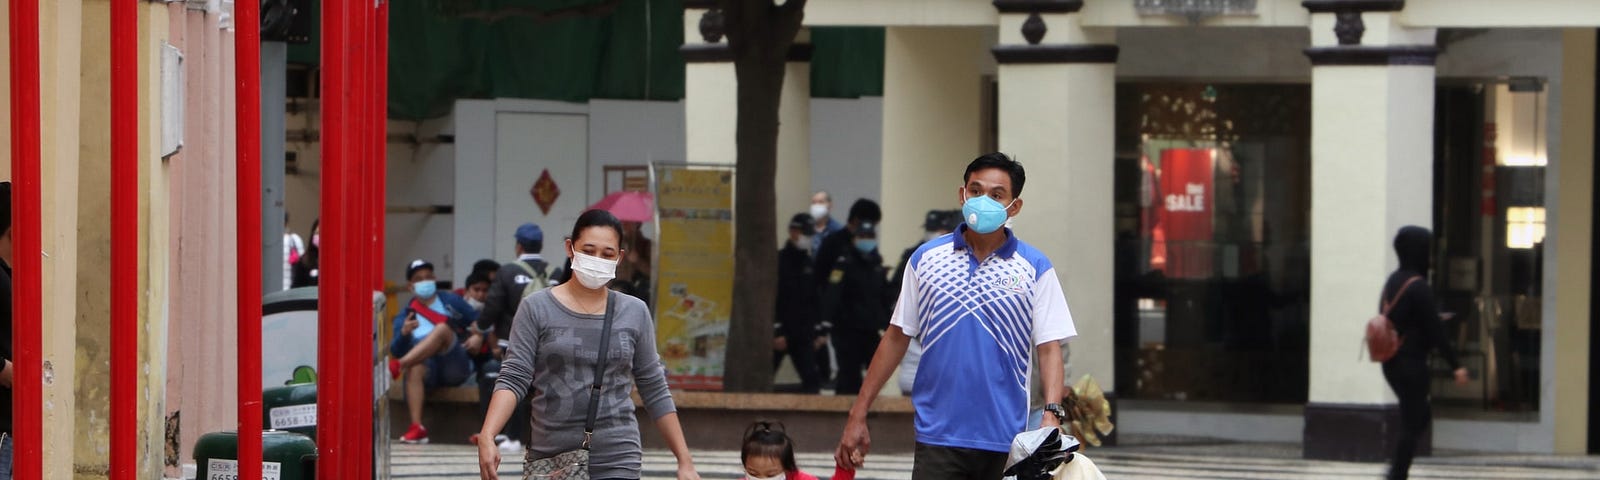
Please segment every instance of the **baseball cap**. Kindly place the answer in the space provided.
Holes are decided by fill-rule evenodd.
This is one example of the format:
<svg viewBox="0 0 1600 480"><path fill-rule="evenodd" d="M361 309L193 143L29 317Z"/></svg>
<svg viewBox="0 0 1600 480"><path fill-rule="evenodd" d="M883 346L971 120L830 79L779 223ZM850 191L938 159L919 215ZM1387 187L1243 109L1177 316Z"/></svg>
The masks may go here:
<svg viewBox="0 0 1600 480"><path fill-rule="evenodd" d="M815 222L813 217L807 213L800 213L793 216L788 225L789 229L800 229L803 235L810 236L815 233L812 226Z"/></svg>
<svg viewBox="0 0 1600 480"><path fill-rule="evenodd" d="M543 243L543 233L541 228L537 225L531 222L520 225L515 231L514 238L519 244L536 243Z"/></svg>
<svg viewBox="0 0 1600 480"><path fill-rule="evenodd" d="M406 275L405 279L409 282L411 278L418 270L425 269L434 270L434 265L427 261L422 259L411 260L406 269Z"/></svg>
<svg viewBox="0 0 1600 480"><path fill-rule="evenodd" d="M947 212L942 210L931 210L927 212L923 226L924 230L928 232L937 231L943 229L946 223L945 217Z"/></svg>

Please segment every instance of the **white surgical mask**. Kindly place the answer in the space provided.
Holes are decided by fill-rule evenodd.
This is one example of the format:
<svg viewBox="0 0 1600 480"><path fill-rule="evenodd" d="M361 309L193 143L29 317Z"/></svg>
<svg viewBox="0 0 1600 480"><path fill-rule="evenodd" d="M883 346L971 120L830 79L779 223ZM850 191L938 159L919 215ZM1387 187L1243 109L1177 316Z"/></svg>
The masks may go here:
<svg viewBox="0 0 1600 480"><path fill-rule="evenodd" d="M469 305L476 311L482 311L485 305L484 302L478 300L473 298L467 298L466 300Z"/></svg>
<svg viewBox="0 0 1600 480"><path fill-rule="evenodd" d="M819 220L829 215L829 207L825 204L812 204L810 207L810 213L813 218Z"/></svg>
<svg viewBox="0 0 1600 480"><path fill-rule="evenodd" d="M748 480L786 480L786 473L779 473L778 475L771 477L760 477L746 475Z"/></svg>
<svg viewBox="0 0 1600 480"><path fill-rule="evenodd" d="M804 250L811 250L813 242L812 237L802 235L793 241L794 246L799 249Z"/></svg>
<svg viewBox="0 0 1600 480"><path fill-rule="evenodd" d="M601 289L616 277L617 260L609 260L585 254L574 252L572 258L572 272L582 285L591 289Z"/></svg>

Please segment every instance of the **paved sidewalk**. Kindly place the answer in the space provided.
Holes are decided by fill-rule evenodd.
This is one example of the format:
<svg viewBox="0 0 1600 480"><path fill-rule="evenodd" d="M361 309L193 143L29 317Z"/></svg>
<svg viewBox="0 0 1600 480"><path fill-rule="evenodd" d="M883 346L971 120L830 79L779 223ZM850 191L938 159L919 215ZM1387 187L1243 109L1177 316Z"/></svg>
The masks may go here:
<svg viewBox="0 0 1600 480"><path fill-rule="evenodd" d="M1281 444L1205 443L1138 446L1096 449L1087 452L1111 480L1178 479L1368 480L1381 478L1385 467L1377 464L1310 461L1298 459L1298 446ZM1600 479L1600 457L1523 456L1519 455L1484 456L1445 452L1442 456L1419 459L1410 476L1416 479L1460 479L1467 480ZM395 445L393 473L394 479L478 479L475 448L459 445ZM694 452L699 472L704 479L743 479L738 452L729 451ZM873 455L856 478L864 480L909 480L911 461L910 455ZM675 461L668 451L647 451L644 479L674 479ZM832 457L824 454L802 454L797 457L802 469L822 478L832 473ZM520 479L520 459L506 458L500 473L503 479Z"/></svg>

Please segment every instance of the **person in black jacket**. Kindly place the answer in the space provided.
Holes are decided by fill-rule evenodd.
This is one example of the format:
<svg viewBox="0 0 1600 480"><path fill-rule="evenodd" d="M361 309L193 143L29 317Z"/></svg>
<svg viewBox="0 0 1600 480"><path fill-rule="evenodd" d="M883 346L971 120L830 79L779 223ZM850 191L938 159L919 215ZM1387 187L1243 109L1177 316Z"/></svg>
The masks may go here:
<svg viewBox="0 0 1600 480"><path fill-rule="evenodd" d="M817 292L825 292L828 287L829 273L833 271L837 260L854 249L855 236L854 232L863 223L877 224L881 221L882 215L881 209L876 202L866 199L859 199L850 207L845 228L813 239L821 244L814 247L815 252L813 271ZM836 357L836 352L830 352L829 347L832 324L830 318L822 317L818 326L816 342L818 346L816 358L820 376L826 384L833 375L830 359Z"/></svg>
<svg viewBox="0 0 1600 480"><path fill-rule="evenodd" d="M774 331L774 370L778 367L785 355L789 356L801 379L800 393L816 393L820 391L821 382L815 358L816 327L819 313L817 292L813 278L811 248L814 237L813 220L809 214L801 213L794 216L789 225L789 239L778 255L778 285Z"/></svg>
<svg viewBox="0 0 1600 480"><path fill-rule="evenodd" d="M311 230L311 239L306 251L291 267L291 287L296 288L312 286L317 286L320 278L319 264L320 250L320 218L313 222Z"/></svg>
<svg viewBox="0 0 1600 480"><path fill-rule="evenodd" d="M831 324L831 334L837 357L838 367L836 393L842 395L853 395L859 393L863 380L863 374L877 349L881 330L887 327L894 299L889 296L887 274L883 260L877 249L877 234L875 222L856 222L850 230L853 240L850 249L842 252L833 264L832 270L827 274L823 305L823 320Z"/></svg>
<svg viewBox="0 0 1600 480"><path fill-rule="evenodd" d="M1384 376L1398 398L1402 425L1388 475L1391 480L1406 480L1419 440L1431 423L1431 408L1429 404L1429 374L1426 356L1436 349L1453 370L1456 383L1460 385L1468 383L1469 373L1459 362L1440 321L1431 287L1427 279L1431 261L1432 234L1427 228L1406 225L1398 233L1393 243L1401 266L1389 276L1383 290L1380 311L1386 303L1393 303L1387 316L1403 341L1396 355L1382 365Z"/></svg>
<svg viewBox="0 0 1600 480"><path fill-rule="evenodd" d="M11 182L0 182L0 438L0 470L0 477L11 479L14 451L12 401L12 391L14 378L12 336L12 290L13 234L11 212ZM38 439L23 439L37 444Z"/></svg>
<svg viewBox="0 0 1600 480"><path fill-rule="evenodd" d="M549 286L549 264L542 258L543 232L535 223L525 223L517 228L514 235L517 260L502 265L494 276L484 305L475 327L477 331L468 341L469 350L475 351L484 347L493 353L493 359L480 366L480 406L485 413L499 372L499 360L504 358L503 343L508 340L513 317L522 301L527 295ZM513 421L509 422L504 431L508 438L496 440L503 452L521 452L523 443L531 440L526 428L528 411L526 405L521 405L513 414ZM480 348L474 339L480 339L485 343Z"/></svg>

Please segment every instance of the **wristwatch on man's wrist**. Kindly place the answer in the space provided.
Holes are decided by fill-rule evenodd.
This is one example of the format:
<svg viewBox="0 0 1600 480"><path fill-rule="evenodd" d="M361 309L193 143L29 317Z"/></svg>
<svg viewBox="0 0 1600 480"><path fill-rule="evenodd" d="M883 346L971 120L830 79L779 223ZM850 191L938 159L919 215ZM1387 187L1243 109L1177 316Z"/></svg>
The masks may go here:
<svg viewBox="0 0 1600 480"><path fill-rule="evenodd" d="M1063 422L1067 421L1067 414L1063 407L1058 403L1050 403L1043 407L1044 411L1053 414L1059 422Z"/></svg>

